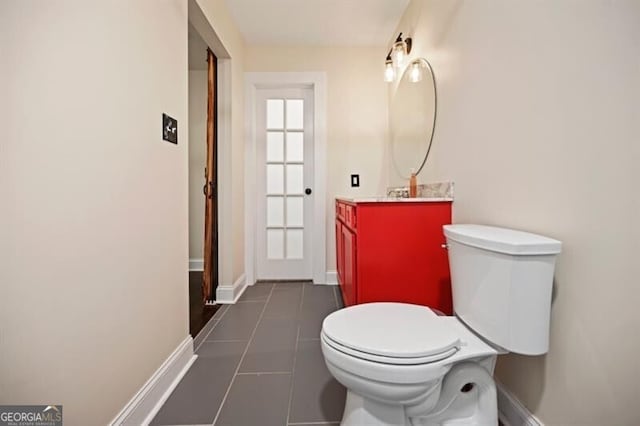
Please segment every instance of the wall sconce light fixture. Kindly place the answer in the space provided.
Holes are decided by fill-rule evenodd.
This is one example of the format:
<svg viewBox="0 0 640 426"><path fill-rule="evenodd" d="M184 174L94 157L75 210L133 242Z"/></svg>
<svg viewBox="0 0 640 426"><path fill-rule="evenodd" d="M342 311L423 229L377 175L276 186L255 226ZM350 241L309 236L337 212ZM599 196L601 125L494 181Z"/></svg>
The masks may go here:
<svg viewBox="0 0 640 426"><path fill-rule="evenodd" d="M396 74L396 69L394 68L392 60L390 54L387 56L385 64L384 79L385 82L392 82L395 80Z"/></svg>
<svg viewBox="0 0 640 426"><path fill-rule="evenodd" d="M404 66L404 63L407 56L411 51L412 39L409 37L403 40L401 32L397 38L391 50L390 55L393 63L396 68L400 68Z"/></svg>
<svg viewBox="0 0 640 426"><path fill-rule="evenodd" d="M401 70L408 55L411 51L412 44L412 40L409 36L403 40L401 32L396 39L386 58L385 65L384 80L387 82L393 82L398 72L397 70Z"/></svg>
<svg viewBox="0 0 640 426"><path fill-rule="evenodd" d="M421 67L422 67L422 64L420 60L416 60L411 63L410 68L409 80L413 83L414 83L418 82L422 80L423 74Z"/></svg>

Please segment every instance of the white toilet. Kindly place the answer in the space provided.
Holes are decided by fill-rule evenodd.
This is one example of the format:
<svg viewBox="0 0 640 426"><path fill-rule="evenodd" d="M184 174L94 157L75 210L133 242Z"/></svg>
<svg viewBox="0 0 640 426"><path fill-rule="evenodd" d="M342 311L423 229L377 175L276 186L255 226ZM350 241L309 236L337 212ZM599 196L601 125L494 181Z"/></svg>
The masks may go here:
<svg viewBox="0 0 640 426"><path fill-rule="evenodd" d="M555 260L562 246L559 241L526 232L479 225L445 225L444 231L448 245L455 316L439 316L427 307L398 303L372 303L353 306L334 312L324 319L321 335L322 349L328 369L335 378L347 388L347 399L341 425L388 425L498 425L495 385L492 376L497 355L512 352L529 355L539 355L547 352L552 288Z"/></svg>

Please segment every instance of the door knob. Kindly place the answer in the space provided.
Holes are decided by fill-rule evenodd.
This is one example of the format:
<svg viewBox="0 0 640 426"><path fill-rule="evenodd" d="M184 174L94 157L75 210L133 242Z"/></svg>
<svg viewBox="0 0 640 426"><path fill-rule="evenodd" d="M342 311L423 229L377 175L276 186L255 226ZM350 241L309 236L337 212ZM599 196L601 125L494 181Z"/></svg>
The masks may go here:
<svg viewBox="0 0 640 426"><path fill-rule="evenodd" d="M310 188L306 188L305 190L305 194L308 195L310 195L312 193L312 189Z"/></svg>

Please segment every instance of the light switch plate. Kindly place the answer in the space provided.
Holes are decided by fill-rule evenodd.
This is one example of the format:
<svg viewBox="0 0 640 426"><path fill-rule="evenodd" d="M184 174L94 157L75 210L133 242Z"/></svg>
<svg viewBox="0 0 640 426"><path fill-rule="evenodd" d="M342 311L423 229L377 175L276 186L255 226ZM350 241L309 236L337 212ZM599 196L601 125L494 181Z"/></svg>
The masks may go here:
<svg viewBox="0 0 640 426"><path fill-rule="evenodd" d="M162 130L163 136L163 140L176 144L178 143L177 136L178 138L177 125L177 120L171 117L164 113L163 112L162 120L163 132Z"/></svg>
<svg viewBox="0 0 640 426"><path fill-rule="evenodd" d="M351 174L351 187L359 187L359 182L360 184L359 178L359 174Z"/></svg>

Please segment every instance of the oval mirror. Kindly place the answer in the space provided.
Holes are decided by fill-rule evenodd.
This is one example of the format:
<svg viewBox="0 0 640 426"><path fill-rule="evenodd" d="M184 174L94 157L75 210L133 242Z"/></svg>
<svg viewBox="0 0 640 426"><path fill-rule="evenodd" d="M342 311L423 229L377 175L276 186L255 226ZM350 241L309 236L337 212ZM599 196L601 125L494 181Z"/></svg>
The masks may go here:
<svg viewBox="0 0 640 426"><path fill-rule="evenodd" d="M429 62L422 57L411 62L406 68L399 82L390 106L390 126L391 154L396 173L403 179L408 179L413 171L417 175L424 167L430 150L434 132L437 109L437 95L434 74Z"/></svg>

